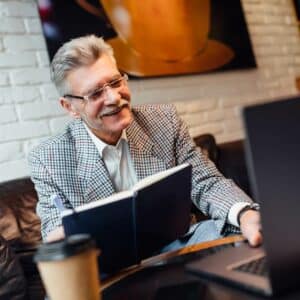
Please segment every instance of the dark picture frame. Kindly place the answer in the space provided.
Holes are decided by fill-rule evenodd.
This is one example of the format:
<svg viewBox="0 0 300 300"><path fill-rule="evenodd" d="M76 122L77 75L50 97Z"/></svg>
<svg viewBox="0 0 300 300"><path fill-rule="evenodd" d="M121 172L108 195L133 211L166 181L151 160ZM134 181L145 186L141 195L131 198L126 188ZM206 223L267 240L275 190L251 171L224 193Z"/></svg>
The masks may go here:
<svg viewBox="0 0 300 300"><path fill-rule="evenodd" d="M296 11L296 15L298 22L299 25L300 21L300 0L293 0L294 2L295 9Z"/></svg>

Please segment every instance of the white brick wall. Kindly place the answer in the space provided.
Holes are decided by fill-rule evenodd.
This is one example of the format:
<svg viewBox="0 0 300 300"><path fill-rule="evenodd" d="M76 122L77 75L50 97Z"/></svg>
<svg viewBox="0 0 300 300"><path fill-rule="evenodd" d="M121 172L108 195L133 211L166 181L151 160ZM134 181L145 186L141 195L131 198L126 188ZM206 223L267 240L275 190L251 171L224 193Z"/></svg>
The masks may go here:
<svg viewBox="0 0 300 300"><path fill-rule="evenodd" d="M7 1L2 1L2 3L0 3L0 12L2 16L15 17L22 17L20 18L29 17L36 17L36 10L34 1L16 1L11 0Z"/></svg>
<svg viewBox="0 0 300 300"><path fill-rule="evenodd" d="M300 36L296 21L292 0L242 0L248 26L258 66L257 69L198 75L147 79L130 82L134 103L145 103L174 102L180 114L188 124L192 135L210 132L215 134L218 142L228 141L243 138L243 133L240 116L240 109L245 105L262 102L274 98L298 93L295 86L295 77L300 75ZM69 118L65 116L56 101L58 95L49 78L49 62L35 0L0 0L0 151L0 182L28 175L26 156L30 149L49 136L60 131Z"/></svg>
<svg viewBox="0 0 300 300"><path fill-rule="evenodd" d="M1 125L0 138L1 142L12 141L24 141L31 138L37 137L41 137L50 134L50 129L49 131L48 123L43 120L37 120L39 121L17 122L9 123Z"/></svg>
<svg viewBox="0 0 300 300"><path fill-rule="evenodd" d="M15 122L17 121L17 116L16 114L14 105L3 105L1 106L0 107L0 114L1 118L0 119L0 124Z"/></svg>
<svg viewBox="0 0 300 300"><path fill-rule="evenodd" d="M17 53L0 53L0 68L11 68L30 67L35 66L36 62L36 57L34 52L30 53L19 53L15 52Z"/></svg>
<svg viewBox="0 0 300 300"><path fill-rule="evenodd" d="M25 26L23 20L19 18L11 17L5 17L1 16L1 23L0 32L1 34L18 33L24 33L25 31ZM3 3L4 5L6 4L4 3Z"/></svg>
<svg viewBox="0 0 300 300"><path fill-rule="evenodd" d="M7 52L14 52L19 53L22 51L33 51L34 55L36 50L45 50L46 45L45 42L44 37L41 35L31 36L23 35L10 35L3 38L4 47L6 48Z"/></svg>
<svg viewBox="0 0 300 300"><path fill-rule="evenodd" d="M22 152L22 143L20 142L11 142L7 143L1 143L0 146L0 163L4 163L7 161L17 160L23 156L24 156Z"/></svg>
<svg viewBox="0 0 300 300"><path fill-rule="evenodd" d="M10 75L11 81L13 85L35 85L44 83L48 83L50 82L50 78L49 69L47 68L29 67L31 68L19 68L10 71Z"/></svg>

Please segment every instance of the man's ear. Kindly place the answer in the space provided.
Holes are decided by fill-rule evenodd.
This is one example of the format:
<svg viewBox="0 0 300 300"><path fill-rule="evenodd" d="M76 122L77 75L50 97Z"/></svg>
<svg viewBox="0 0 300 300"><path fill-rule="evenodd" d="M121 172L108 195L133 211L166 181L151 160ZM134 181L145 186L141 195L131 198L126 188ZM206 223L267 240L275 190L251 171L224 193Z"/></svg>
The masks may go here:
<svg viewBox="0 0 300 300"><path fill-rule="evenodd" d="M80 118L80 114L79 113L74 106L71 101L63 97L60 97L59 101L64 110L66 110L69 115L73 118Z"/></svg>

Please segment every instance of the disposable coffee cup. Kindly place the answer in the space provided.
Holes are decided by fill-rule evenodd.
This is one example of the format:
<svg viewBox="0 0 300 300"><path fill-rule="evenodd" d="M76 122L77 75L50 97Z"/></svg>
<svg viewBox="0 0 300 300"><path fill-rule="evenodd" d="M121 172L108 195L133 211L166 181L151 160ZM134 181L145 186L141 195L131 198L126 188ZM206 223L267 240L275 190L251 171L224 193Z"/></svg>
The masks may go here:
<svg viewBox="0 0 300 300"><path fill-rule="evenodd" d="M69 237L61 241L42 244L38 249L34 257L48 296L52 300L101 300L97 258L99 253L94 242L89 235L83 234L77 234Z"/></svg>

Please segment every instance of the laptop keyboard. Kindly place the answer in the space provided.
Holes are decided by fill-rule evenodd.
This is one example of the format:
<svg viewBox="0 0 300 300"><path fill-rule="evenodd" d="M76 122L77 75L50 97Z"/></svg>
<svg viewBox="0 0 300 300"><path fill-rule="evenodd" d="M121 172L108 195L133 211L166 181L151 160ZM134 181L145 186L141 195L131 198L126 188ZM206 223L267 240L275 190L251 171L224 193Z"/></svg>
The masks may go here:
<svg viewBox="0 0 300 300"><path fill-rule="evenodd" d="M240 265L232 269L232 270L249 273L265 277L269 276L268 275L268 273L266 261L266 256L259 258L246 263Z"/></svg>

